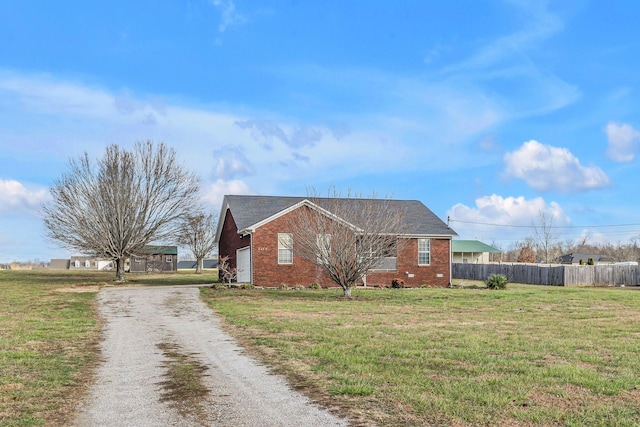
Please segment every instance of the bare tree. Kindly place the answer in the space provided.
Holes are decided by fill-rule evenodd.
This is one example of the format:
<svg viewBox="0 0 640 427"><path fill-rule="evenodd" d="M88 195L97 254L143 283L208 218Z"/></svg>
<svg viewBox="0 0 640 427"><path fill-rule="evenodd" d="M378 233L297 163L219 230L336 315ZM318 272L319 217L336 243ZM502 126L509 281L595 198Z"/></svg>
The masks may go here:
<svg viewBox="0 0 640 427"><path fill-rule="evenodd" d="M637 246L633 240L632 243L626 244L619 242L615 245L610 243L606 243L601 246L601 253L611 261L614 262L637 261L640 259L640 252Z"/></svg>
<svg viewBox="0 0 640 427"><path fill-rule="evenodd" d="M190 215L185 215L182 220L178 238L178 243L189 248L196 260L196 274L201 274L203 267L203 262L206 257L212 254L216 246L216 221L214 215L211 213L207 215L201 212Z"/></svg>
<svg viewBox="0 0 640 427"><path fill-rule="evenodd" d="M293 237L289 242L280 242L284 245L291 245L293 253L322 267L333 281L342 287L345 297L350 297L352 287L362 280L369 270L379 265L387 257L396 257L399 249L406 239L403 239L404 221L403 211L392 200L371 198L365 199L354 197L349 193L344 197L334 189L329 193L330 197L320 198L313 191L308 199L310 203L299 207L289 216L288 225Z"/></svg>
<svg viewBox="0 0 640 427"><path fill-rule="evenodd" d="M512 260L517 262L536 263L536 254L533 248L535 241L532 236L527 236L515 242L514 242L509 252Z"/></svg>
<svg viewBox="0 0 640 427"><path fill-rule="evenodd" d="M489 261L492 262L501 262L503 259L503 255L504 251L501 245L494 239L490 244L490 246L494 248L499 250L501 252L495 253L490 253L489 257Z"/></svg>
<svg viewBox="0 0 640 427"><path fill-rule="evenodd" d="M553 215L546 211L540 209L539 214L538 223L533 225L535 234L536 244L538 248L537 252L541 255L543 263L549 263L558 256L553 249L555 243L557 239L557 232L554 223Z"/></svg>
<svg viewBox="0 0 640 427"><path fill-rule="evenodd" d="M43 207L44 221L48 237L69 249L113 260L116 265L116 279L124 282L124 263L127 258L140 254L143 247L150 243L167 239L174 240L179 226L179 218L194 212L199 184L197 177L183 168L177 161L175 151L162 143L155 145L150 141L136 143L130 152L115 145L108 146L102 159L92 162L87 153L76 160L70 159L70 170L57 179L51 189L52 201Z"/></svg>
<svg viewBox="0 0 640 427"><path fill-rule="evenodd" d="M230 286L231 282L237 278L237 269L230 266L229 261L229 256L219 257L218 269L223 280L227 281Z"/></svg>

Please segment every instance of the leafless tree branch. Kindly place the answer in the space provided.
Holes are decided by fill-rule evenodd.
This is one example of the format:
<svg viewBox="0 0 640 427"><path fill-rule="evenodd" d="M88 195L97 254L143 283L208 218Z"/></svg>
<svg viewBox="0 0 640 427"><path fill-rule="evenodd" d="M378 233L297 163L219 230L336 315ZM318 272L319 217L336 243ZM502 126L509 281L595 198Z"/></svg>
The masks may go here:
<svg viewBox="0 0 640 427"><path fill-rule="evenodd" d="M385 257L396 257L399 249L406 239L402 238L404 230L404 213L391 199L361 198L352 196L350 192L344 198L336 189L325 198L321 198L312 190L308 198L309 204L305 204L291 213L287 224L293 236L293 251L296 255L313 262L322 267L333 281L344 289L344 296L350 296L352 287L364 278L368 271L380 264Z"/></svg>
<svg viewBox="0 0 640 427"><path fill-rule="evenodd" d="M189 248L196 260L196 274L202 273L204 259L212 253L216 247L216 219L212 213L207 215L201 212L191 215L185 215L181 221L178 240L178 243Z"/></svg>
<svg viewBox="0 0 640 427"><path fill-rule="evenodd" d="M136 143L131 152L114 145L107 148L104 157L93 163L86 152L80 159L70 159L69 171L56 180L51 190L52 201L43 207L44 223L48 237L69 249L114 260L117 267L117 280L124 280L124 259L139 254L142 247L152 242L169 239L173 241L179 228L179 218L194 211L197 205L196 196L199 190L199 182L196 176L186 171L177 161L175 151L162 143L155 145L150 141Z"/></svg>

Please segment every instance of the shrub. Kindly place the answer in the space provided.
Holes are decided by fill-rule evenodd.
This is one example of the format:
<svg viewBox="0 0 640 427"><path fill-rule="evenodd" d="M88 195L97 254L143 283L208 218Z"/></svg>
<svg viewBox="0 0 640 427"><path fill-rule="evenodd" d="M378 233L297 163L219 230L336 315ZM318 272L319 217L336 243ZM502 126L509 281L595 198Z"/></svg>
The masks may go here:
<svg viewBox="0 0 640 427"><path fill-rule="evenodd" d="M311 289L321 289L321 286L317 283L311 283L308 288Z"/></svg>
<svg viewBox="0 0 640 427"><path fill-rule="evenodd" d="M391 283L391 288L397 289L406 287L405 286L405 283L403 279L399 278L394 278Z"/></svg>
<svg viewBox="0 0 640 427"><path fill-rule="evenodd" d="M256 287L253 284L249 283L244 283L239 286L241 290L242 289L253 289Z"/></svg>
<svg viewBox="0 0 640 427"><path fill-rule="evenodd" d="M590 257L589 256L587 263L587 265L594 265L594 259Z"/></svg>
<svg viewBox="0 0 640 427"><path fill-rule="evenodd" d="M224 290L229 288L227 285L218 283L215 283L210 286L212 289L219 290Z"/></svg>
<svg viewBox="0 0 640 427"><path fill-rule="evenodd" d="M494 274L485 279L485 284L488 289L506 289L508 281L506 276L501 274Z"/></svg>

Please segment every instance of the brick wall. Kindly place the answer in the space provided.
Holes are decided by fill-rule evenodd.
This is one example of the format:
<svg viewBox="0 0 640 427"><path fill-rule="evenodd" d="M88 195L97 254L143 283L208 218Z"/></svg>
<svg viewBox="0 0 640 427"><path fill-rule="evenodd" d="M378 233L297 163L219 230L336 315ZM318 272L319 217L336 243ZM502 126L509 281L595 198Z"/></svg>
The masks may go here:
<svg viewBox="0 0 640 427"><path fill-rule="evenodd" d="M402 247L398 254L397 261L397 271L393 272L374 271L367 274L367 285L372 286L390 286L393 279L398 278L403 279L406 287L415 287L428 286L445 287L449 285L451 280L449 262L450 240L446 239L439 239L431 238L431 263L427 266L418 266L418 239L408 239Z"/></svg>
<svg viewBox="0 0 640 427"><path fill-rule="evenodd" d="M218 246L219 256L222 257L229 256L229 263L231 268L237 268L236 259L236 250L250 245L251 241L251 235L240 237L237 232L237 226L230 211L227 210L225 217L221 234L219 239Z"/></svg>
<svg viewBox="0 0 640 427"><path fill-rule="evenodd" d="M258 286L301 285L307 286L312 283L317 283L323 286L337 286L319 266L296 255L294 249L294 259L293 264L287 265L278 264L278 233L286 233L292 231L287 229L286 218L281 217L257 229L253 236L253 276L254 284ZM397 271L389 272L370 272L367 276L367 286L390 286L392 279L398 277L403 279L407 287L433 286L444 287L450 285L450 239L431 239L431 264L427 266L418 266L418 248L417 239L408 239L399 252L397 263Z"/></svg>
<svg viewBox="0 0 640 427"><path fill-rule="evenodd" d="M290 286L300 285L307 286L314 282L324 286L336 286L322 268L311 262L296 255L294 249L293 264L278 264L278 233L286 233L292 231L287 229L286 215L259 227L253 234L253 280L255 286L279 286L283 284ZM295 235L294 237L294 247L295 249Z"/></svg>

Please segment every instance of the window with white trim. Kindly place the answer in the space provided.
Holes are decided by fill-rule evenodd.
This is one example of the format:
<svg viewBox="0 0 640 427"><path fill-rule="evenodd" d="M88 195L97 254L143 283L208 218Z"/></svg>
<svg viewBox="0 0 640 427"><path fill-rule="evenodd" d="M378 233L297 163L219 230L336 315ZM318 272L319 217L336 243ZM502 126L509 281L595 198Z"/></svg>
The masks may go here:
<svg viewBox="0 0 640 427"><path fill-rule="evenodd" d="M77 268L81 267L80 266L80 262L79 260L75 260L74 265Z"/></svg>
<svg viewBox="0 0 640 427"><path fill-rule="evenodd" d="M418 239L418 265L430 265L430 239Z"/></svg>
<svg viewBox="0 0 640 427"><path fill-rule="evenodd" d="M278 233L278 264L293 264L293 238L291 233Z"/></svg>
<svg viewBox="0 0 640 427"><path fill-rule="evenodd" d="M168 263L172 263L172 257L171 255L167 255L166 258L166 262Z"/></svg>
<svg viewBox="0 0 640 427"><path fill-rule="evenodd" d="M89 260L85 260L84 263L84 267L86 268L90 268L90 262Z"/></svg>

